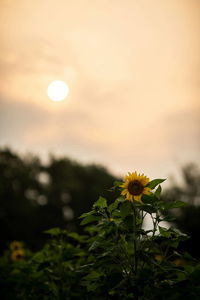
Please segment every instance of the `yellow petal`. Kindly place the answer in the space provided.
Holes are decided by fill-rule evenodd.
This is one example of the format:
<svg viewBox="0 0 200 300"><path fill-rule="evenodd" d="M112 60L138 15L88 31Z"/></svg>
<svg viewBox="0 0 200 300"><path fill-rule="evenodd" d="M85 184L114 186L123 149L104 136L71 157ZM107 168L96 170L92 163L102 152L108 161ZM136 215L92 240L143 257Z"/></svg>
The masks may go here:
<svg viewBox="0 0 200 300"><path fill-rule="evenodd" d="M122 191L121 194L122 195L126 195L128 191L126 189Z"/></svg>
<svg viewBox="0 0 200 300"><path fill-rule="evenodd" d="M128 192L126 196L126 199L130 201L132 201L132 195Z"/></svg>
<svg viewBox="0 0 200 300"><path fill-rule="evenodd" d="M134 196L134 200L139 202L143 202L141 200L141 196L143 195L137 195L139 196Z"/></svg>
<svg viewBox="0 0 200 300"><path fill-rule="evenodd" d="M143 176L141 180L141 184L142 182L143 186L146 186L149 182L149 178L148 178L145 176Z"/></svg>
<svg viewBox="0 0 200 300"><path fill-rule="evenodd" d="M144 194L148 195L151 194L151 189L149 187L145 187L143 191L143 195Z"/></svg>

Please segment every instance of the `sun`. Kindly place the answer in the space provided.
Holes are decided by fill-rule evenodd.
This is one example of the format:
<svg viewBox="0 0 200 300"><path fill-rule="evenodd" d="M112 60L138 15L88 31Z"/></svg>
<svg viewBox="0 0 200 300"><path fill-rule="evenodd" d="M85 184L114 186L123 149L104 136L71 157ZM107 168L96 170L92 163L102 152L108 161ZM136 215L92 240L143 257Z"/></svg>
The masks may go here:
<svg viewBox="0 0 200 300"><path fill-rule="evenodd" d="M53 101L57 101L56 102L64 100L67 97L69 93L69 88L67 84L64 81L56 80L54 81L53 81L48 85L47 92L48 97Z"/></svg>

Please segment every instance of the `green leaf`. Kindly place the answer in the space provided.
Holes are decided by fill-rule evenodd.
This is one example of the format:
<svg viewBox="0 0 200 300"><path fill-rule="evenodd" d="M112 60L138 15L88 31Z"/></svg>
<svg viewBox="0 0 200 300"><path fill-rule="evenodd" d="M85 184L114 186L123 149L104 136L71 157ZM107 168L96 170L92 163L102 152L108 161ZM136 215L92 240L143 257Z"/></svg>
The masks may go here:
<svg viewBox="0 0 200 300"><path fill-rule="evenodd" d="M142 201L144 204L148 204L153 205L156 203L158 203L158 199L153 193L149 195L142 195Z"/></svg>
<svg viewBox="0 0 200 300"><path fill-rule="evenodd" d="M159 200L160 198L160 197L162 190L161 186L159 185L154 194L155 194L155 195Z"/></svg>
<svg viewBox="0 0 200 300"><path fill-rule="evenodd" d="M123 224L125 225L126 231L127 229L130 233L130 230L132 233L133 227L133 216L129 215L127 216L123 219Z"/></svg>
<svg viewBox="0 0 200 300"><path fill-rule="evenodd" d="M90 292L94 292L99 286L99 284L95 282L90 282L87 286L87 291Z"/></svg>
<svg viewBox="0 0 200 300"><path fill-rule="evenodd" d="M97 221L102 217L98 216L88 215L90 216L88 216L82 220L81 225L85 225L92 222Z"/></svg>
<svg viewBox="0 0 200 300"><path fill-rule="evenodd" d="M49 234L53 236L57 236L63 233L63 232L60 228L56 227L45 231L44 232L44 233Z"/></svg>
<svg viewBox="0 0 200 300"><path fill-rule="evenodd" d="M103 273L95 272L97 271L92 271L92 272L85 276L84 279L85 280L89 280L87 279L91 280L95 279L95 280L99 278L103 275Z"/></svg>
<svg viewBox="0 0 200 300"><path fill-rule="evenodd" d="M158 210L157 209L150 205L143 205L141 206L141 210L142 210L150 214L154 213Z"/></svg>
<svg viewBox="0 0 200 300"><path fill-rule="evenodd" d="M171 239L173 240L169 240L169 242L168 242L171 247L173 248L177 248L179 244L179 241L176 239Z"/></svg>
<svg viewBox="0 0 200 300"><path fill-rule="evenodd" d="M136 220L136 225L138 225L142 224L143 221L141 217L137 217Z"/></svg>
<svg viewBox="0 0 200 300"><path fill-rule="evenodd" d="M168 238L171 236L171 232L167 229L163 227L159 226L157 227L159 227L159 231L161 235L162 236Z"/></svg>
<svg viewBox="0 0 200 300"><path fill-rule="evenodd" d="M180 201L175 201L171 202L167 202L163 203L163 208L166 209L170 209L184 207L188 205L186 202Z"/></svg>
<svg viewBox="0 0 200 300"><path fill-rule="evenodd" d="M114 181L113 186L108 190L110 191L114 191L118 188L123 184L121 181Z"/></svg>
<svg viewBox="0 0 200 300"><path fill-rule="evenodd" d="M119 205L119 201L117 199L115 202L109 205L108 210L110 213L115 210L118 206Z"/></svg>
<svg viewBox="0 0 200 300"><path fill-rule="evenodd" d="M93 207L96 208L101 208L102 209L107 207L107 200L104 198L100 196L98 200L94 203Z"/></svg>
<svg viewBox="0 0 200 300"><path fill-rule="evenodd" d="M74 232L70 232L69 234L68 232L68 236L71 238L72 238L77 241L81 242L85 240L86 236L82 235L77 234L79 233Z"/></svg>
<svg viewBox="0 0 200 300"><path fill-rule="evenodd" d="M152 189L153 189L158 185L166 180L167 179L155 179L151 181L147 184L147 188L148 187Z"/></svg>
<svg viewBox="0 0 200 300"><path fill-rule="evenodd" d="M98 241L94 241L90 247L89 246L89 251L91 251L99 247L100 243Z"/></svg>
<svg viewBox="0 0 200 300"><path fill-rule="evenodd" d="M92 210L89 212L81 214L82 215L78 217L80 218L84 218L90 215L94 215L92 214L97 213L93 210Z"/></svg>
<svg viewBox="0 0 200 300"><path fill-rule="evenodd" d="M114 187L120 187L120 185L124 184L120 181L114 181Z"/></svg>
<svg viewBox="0 0 200 300"><path fill-rule="evenodd" d="M161 219L159 220L162 221L172 222L177 219L176 218L175 216L171 216L170 214L170 216L168 215L166 216L165 216Z"/></svg>
<svg viewBox="0 0 200 300"><path fill-rule="evenodd" d="M44 253L45 252L43 252L39 251L41 252L36 252L33 256L32 258L34 262L41 263L43 263L44 262L46 257Z"/></svg>
<svg viewBox="0 0 200 300"><path fill-rule="evenodd" d="M121 217L121 215L120 210L117 209L112 212L112 217Z"/></svg>
<svg viewBox="0 0 200 300"><path fill-rule="evenodd" d="M50 290L51 290L55 297L56 299L58 297L59 293L58 287L52 280L49 286Z"/></svg>
<svg viewBox="0 0 200 300"><path fill-rule="evenodd" d="M120 208L121 217L124 218L129 215L130 215L132 211L132 207L130 202L128 201L124 201L126 202L123 202Z"/></svg>

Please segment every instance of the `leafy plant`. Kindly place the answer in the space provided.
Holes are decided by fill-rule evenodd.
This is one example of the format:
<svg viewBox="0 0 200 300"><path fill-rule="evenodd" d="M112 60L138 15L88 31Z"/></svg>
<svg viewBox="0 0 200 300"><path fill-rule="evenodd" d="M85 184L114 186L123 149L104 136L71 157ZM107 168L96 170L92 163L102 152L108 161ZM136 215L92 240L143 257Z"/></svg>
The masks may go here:
<svg viewBox="0 0 200 300"><path fill-rule="evenodd" d="M111 204L107 205L106 199L100 197L98 201L93 205L93 210L81 216L82 221L81 225L92 224L85 229L91 234L88 251L93 258L93 263L90 267L89 275L85 276L83 284L87 287L88 292L94 291L98 294L101 294L102 299L108 297L115 299L157 299L154 297L161 297L160 292L163 286L170 288L174 287L180 282L186 279L189 274L184 268L185 259L183 255L176 250L180 242L188 238L186 235L173 228L165 228L160 225L161 221L166 221L167 217L162 216L163 211L186 205L185 203L178 201L167 203L160 200L161 190L160 183L165 180L157 179L148 183L148 187L154 190L148 195L142 195L142 202L126 200L124 197L120 196ZM153 229L144 230L143 225L147 215L152 218ZM177 258L183 262L181 267L174 262ZM114 185L120 189L122 183L119 182Z"/></svg>
<svg viewBox="0 0 200 300"><path fill-rule="evenodd" d="M131 299L136 300L171 299L176 300L193 298L200 299L200 263L182 250L180 244L189 237L172 227L166 228L161 223L169 220L165 211L178 207L182 207L187 204L179 201L167 202L161 200L161 183L165 180L161 179L150 181L143 175L137 175L137 173L130 173L126 178L124 183L116 182L111 190L118 191L118 197L109 205L104 197L100 197L93 205L92 210L80 216L82 226L84 226L85 234L81 235L56 228L51 229L45 232L50 236L49 242L39 251L35 253L28 253L21 261L11 261L11 250L7 250L0 260L0 284L6 299L29 299L33 300L42 299L88 299ZM144 223L148 215L152 222L152 228L144 229Z"/></svg>

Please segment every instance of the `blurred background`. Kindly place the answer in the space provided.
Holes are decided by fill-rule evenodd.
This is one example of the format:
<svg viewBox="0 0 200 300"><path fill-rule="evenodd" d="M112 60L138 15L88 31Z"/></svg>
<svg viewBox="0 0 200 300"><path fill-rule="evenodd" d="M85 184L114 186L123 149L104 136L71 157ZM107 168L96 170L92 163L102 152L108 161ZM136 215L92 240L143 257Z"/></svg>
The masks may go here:
<svg viewBox="0 0 200 300"><path fill-rule="evenodd" d="M31 249L38 249L43 243L42 231L55 226L67 227L71 230L78 230L78 216L89 209L99 195L105 196L112 200L113 195L108 191L115 179L120 179L126 172L136 170L147 175L151 178L169 178L163 185L165 192L164 196L166 200L177 198L189 202L189 207L176 213L178 227L191 235L193 243L187 247L197 255L200 249L194 247L195 237L199 234L200 200L200 161L199 157L200 141L200 2L195 0L151 0L116 0L72 0L36 0L32 1L20 0L0 0L0 7L0 164L0 210L1 250L8 241L15 239L24 240ZM58 80L65 84L65 89L55 85L51 90L51 83Z"/></svg>

